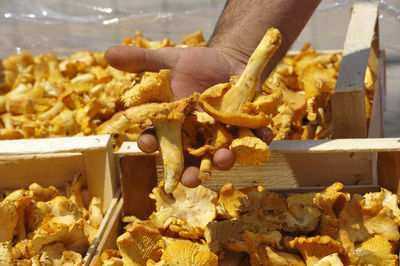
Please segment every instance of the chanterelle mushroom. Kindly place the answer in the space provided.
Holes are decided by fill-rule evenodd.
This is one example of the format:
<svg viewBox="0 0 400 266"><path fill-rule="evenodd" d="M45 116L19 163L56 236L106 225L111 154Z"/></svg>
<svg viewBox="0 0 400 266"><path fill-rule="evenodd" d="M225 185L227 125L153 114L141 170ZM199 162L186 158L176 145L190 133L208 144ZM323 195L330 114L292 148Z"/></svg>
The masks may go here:
<svg viewBox="0 0 400 266"><path fill-rule="evenodd" d="M174 97L170 88L171 72L168 70L162 69L159 73L149 72L144 72L141 77L141 81L130 89L124 92L121 98L125 105L126 106L130 107L152 102L170 102L174 101Z"/></svg>
<svg viewBox="0 0 400 266"><path fill-rule="evenodd" d="M99 126L97 133L116 133L121 132L129 128L133 124L137 124L142 129L153 124L155 128L156 133L159 143L160 150L164 166L165 191L170 194L176 187L179 182L184 167L184 163L181 132L182 126L186 116L193 111L197 103L199 97L198 93L191 96L174 102L162 103L148 103L131 107L123 112L113 116L109 123L107 122Z"/></svg>
<svg viewBox="0 0 400 266"><path fill-rule="evenodd" d="M267 162L269 160L270 150L267 144L255 136L252 131L246 128L240 128L238 132L238 138L234 139L230 145L230 149L235 155L237 161L243 166L248 165L257 165L263 162Z"/></svg>
<svg viewBox="0 0 400 266"><path fill-rule="evenodd" d="M271 27L266 33L258 46L251 56L245 69L239 79L233 77L231 83L224 83L218 84L206 90L200 97L200 104L205 111L217 120L224 123L232 125L256 129L267 125L270 121L269 116L262 112L256 115L247 113L243 110L246 103L252 102L255 96L261 75L269 60L278 48L281 41L280 31Z"/></svg>
<svg viewBox="0 0 400 266"><path fill-rule="evenodd" d="M155 128L164 167L164 175L165 183L164 188L165 192L170 193L177 187L184 167L184 163L181 133L182 126L186 115L193 111L197 103L199 97L198 93L191 96L171 103L161 103L158 109L150 112L149 117Z"/></svg>

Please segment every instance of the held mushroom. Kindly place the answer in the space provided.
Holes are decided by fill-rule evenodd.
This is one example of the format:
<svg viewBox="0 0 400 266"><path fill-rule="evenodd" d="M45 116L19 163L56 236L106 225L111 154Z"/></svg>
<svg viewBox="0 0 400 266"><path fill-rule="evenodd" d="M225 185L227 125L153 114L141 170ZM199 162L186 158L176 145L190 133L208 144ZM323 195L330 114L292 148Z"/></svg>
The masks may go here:
<svg viewBox="0 0 400 266"><path fill-rule="evenodd" d="M161 103L159 109L149 112L149 117L153 124L154 125L159 145L160 152L163 160L164 170L164 176L165 182L164 189L166 193L170 193L175 190L178 184L184 168L184 163L181 132L183 122L184 122L186 115L193 111L197 103L199 97L198 93L191 96L171 103Z"/></svg>
<svg viewBox="0 0 400 266"><path fill-rule="evenodd" d="M231 82L218 84L206 90L200 97L200 105L210 115L220 122L232 125L256 129L268 125L270 121L269 115L262 112L256 115L246 113L243 109L246 104L253 101L257 90L262 73L269 60L277 50L281 42L281 36L278 29L270 28L266 33L258 46L251 56L245 69L240 78L236 80L236 77L232 77Z"/></svg>
<svg viewBox="0 0 400 266"><path fill-rule="evenodd" d="M198 102L199 94L195 94L191 96L174 102L164 103L148 103L132 107L126 110L122 113L117 113L108 121L99 126L97 133L111 133L116 134L127 129L134 123L144 130L144 128L152 124L154 125L164 166L165 191L170 194L176 187L179 182L184 167L184 163L181 132L183 123L187 115L193 111Z"/></svg>

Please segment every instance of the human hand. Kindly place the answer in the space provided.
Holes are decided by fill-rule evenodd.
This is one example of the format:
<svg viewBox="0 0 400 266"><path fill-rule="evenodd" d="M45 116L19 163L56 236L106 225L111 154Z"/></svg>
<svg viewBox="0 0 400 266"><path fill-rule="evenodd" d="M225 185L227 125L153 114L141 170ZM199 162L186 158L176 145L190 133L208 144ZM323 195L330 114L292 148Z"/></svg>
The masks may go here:
<svg viewBox="0 0 400 266"><path fill-rule="evenodd" d="M148 49L129 46L110 47L105 54L105 58L110 65L120 70L130 72L150 71L157 72L161 69L170 69L171 73L171 89L176 99L180 99L191 95L195 92L202 92L206 89L218 83L223 83L228 81L231 76L240 74L244 68L248 58L233 50L224 51L208 47L198 47L184 48L168 47L155 50ZM195 187L202 183L198 177L201 157L185 156L185 169L182 175L181 183L188 187ZM215 168L219 170L228 170L234 165L235 157L233 153L227 148L221 148L216 151L213 156L213 163ZM143 152L150 153L155 152L158 148L158 142L153 129L149 128L140 135L137 142L139 147ZM272 141L272 131L265 127L255 131L256 136L268 144Z"/></svg>

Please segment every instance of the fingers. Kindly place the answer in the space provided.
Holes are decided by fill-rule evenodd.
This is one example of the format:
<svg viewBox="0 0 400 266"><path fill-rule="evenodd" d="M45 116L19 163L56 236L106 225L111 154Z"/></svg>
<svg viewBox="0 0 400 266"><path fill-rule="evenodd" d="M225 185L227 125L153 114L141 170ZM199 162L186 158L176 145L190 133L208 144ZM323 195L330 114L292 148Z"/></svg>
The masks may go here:
<svg viewBox="0 0 400 266"><path fill-rule="evenodd" d="M105 58L108 63L112 66L122 71L130 72L151 71L155 72L161 69L170 69L177 62L178 58L177 48L171 48L173 47L157 49L156 50L136 47L130 46L115 46L107 49L105 53Z"/></svg>
<svg viewBox="0 0 400 266"><path fill-rule="evenodd" d="M272 130L268 127L261 127L255 131L255 135L267 144L269 145L272 142L273 138L273 134Z"/></svg>
<svg viewBox="0 0 400 266"><path fill-rule="evenodd" d="M186 167L183 173L181 178L181 182L184 186L192 188L199 186L203 182L199 178L200 169L199 168L199 163L200 157L193 157L189 156L184 158L192 164L190 166ZM232 151L226 148L221 148L216 151L213 157L213 163L214 167L218 170L228 170L234 165L235 161L235 157Z"/></svg>
<svg viewBox="0 0 400 266"><path fill-rule="evenodd" d="M234 153L230 150L226 148L219 148L215 153L213 157L213 163L214 167L218 170L229 170L234 165L235 161L235 157Z"/></svg>
<svg viewBox="0 0 400 266"><path fill-rule="evenodd" d="M157 151L158 149L158 142L154 128L150 127L146 129L140 134L140 135L137 140L138 147L144 152L147 153L152 153Z"/></svg>
<svg viewBox="0 0 400 266"><path fill-rule="evenodd" d="M198 178L199 174L199 167L195 166L188 166L184 171L181 178L181 183L185 186L190 188L194 188L200 185L203 182Z"/></svg>

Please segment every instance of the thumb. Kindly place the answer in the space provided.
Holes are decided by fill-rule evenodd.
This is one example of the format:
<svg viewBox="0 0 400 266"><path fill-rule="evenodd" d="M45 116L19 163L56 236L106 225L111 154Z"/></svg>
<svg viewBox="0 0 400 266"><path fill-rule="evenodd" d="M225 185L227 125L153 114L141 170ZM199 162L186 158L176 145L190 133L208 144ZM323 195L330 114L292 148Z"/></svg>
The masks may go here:
<svg viewBox="0 0 400 266"><path fill-rule="evenodd" d="M177 48L171 47L162 48L158 49L149 49L130 46L115 46L107 49L104 56L107 62L113 67L122 71L131 72L150 71L155 72L161 69L169 69L173 67L177 61L179 56Z"/></svg>

